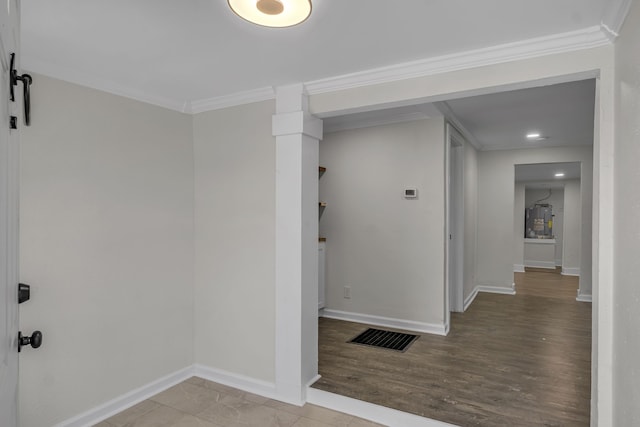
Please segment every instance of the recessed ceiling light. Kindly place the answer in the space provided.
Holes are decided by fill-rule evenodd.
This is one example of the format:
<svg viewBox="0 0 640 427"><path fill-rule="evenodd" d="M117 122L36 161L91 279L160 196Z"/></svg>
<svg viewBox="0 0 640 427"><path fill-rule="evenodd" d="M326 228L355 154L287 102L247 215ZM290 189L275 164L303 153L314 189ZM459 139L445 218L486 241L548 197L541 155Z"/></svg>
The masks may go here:
<svg viewBox="0 0 640 427"><path fill-rule="evenodd" d="M311 13L312 7L310 0L228 0L229 7L240 17L255 24L268 27L288 27L296 25L306 20Z"/></svg>
<svg viewBox="0 0 640 427"><path fill-rule="evenodd" d="M562 172L558 172L557 174L556 172L554 176L557 177L564 177L565 175L566 174Z"/></svg>
<svg viewBox="0 0 640 427"><path fill-rule="evenodd" d="M541 137L540 133L528 133L526 136L527 139L536 139Z"/></svg>

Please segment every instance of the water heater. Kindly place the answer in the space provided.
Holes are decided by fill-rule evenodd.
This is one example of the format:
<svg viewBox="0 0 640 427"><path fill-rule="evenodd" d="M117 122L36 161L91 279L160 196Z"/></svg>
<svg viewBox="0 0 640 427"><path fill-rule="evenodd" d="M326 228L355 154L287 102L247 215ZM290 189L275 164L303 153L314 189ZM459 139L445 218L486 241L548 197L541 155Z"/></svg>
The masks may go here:
<svg viewBox="0 0 640 427"><path fill-rule="evenodd" d="M553 222L552 206L548 204L536 204L535 206L525 209L525 238L553 238L552 228Z"/></svg>

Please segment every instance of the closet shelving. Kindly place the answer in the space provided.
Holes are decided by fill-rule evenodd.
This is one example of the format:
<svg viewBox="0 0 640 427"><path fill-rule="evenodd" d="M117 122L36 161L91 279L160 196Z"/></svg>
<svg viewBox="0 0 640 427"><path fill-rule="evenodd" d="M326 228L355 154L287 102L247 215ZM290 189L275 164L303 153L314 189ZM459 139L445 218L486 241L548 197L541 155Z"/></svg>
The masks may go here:
<svg viewBox="0 0 640 427"><path fill-rule="evenodd" d="M321 217L323 213L325 208L327 207L327 203L323 201L319 201L319 217ZM326 171L326 167L319 166L319 179L321 178Z"/></svg>

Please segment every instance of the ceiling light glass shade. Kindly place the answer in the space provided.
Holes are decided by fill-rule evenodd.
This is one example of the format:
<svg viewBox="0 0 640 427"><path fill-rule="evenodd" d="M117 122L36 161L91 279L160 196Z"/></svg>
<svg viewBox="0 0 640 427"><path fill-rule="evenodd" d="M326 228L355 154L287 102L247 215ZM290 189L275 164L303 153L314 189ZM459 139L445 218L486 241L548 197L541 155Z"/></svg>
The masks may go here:
<svg viewBox="0 0 640 427"><path fill-rule="evenodd" d="M273 27L288 27L296 25L306 20L311 13L312 7L311 0L227 0L232 11L242 18L248 21L262 26Z"/></svg>

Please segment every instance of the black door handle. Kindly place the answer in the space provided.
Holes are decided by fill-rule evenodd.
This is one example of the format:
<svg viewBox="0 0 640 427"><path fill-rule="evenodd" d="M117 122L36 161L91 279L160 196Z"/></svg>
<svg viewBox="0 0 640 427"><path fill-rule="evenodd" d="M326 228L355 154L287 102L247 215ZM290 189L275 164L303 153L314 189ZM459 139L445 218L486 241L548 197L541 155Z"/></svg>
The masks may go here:
<svg viewBox="0 0 640 427"><path fill-rule="evenodd" d="M15 53L11 53L10 74L10 97L11 101L15 101L14 88L19 80L23 83L23 96L24 100L23 104L24 108L24 122L26 126L30 126L30 86L33 81L32 77L28 74L19 75L15 67Z"/></svg>
<svg viewBox="0 0 640 427"><path fill-rule="evenodd" d="M23 336L21 332L19 332L18 347L18 351L21 351L22 346L31 345L32 348L36 349L40 347L42 343L42 333L39 331L34 331L31 336Z"/></svg>
<svg viewBox="0 0 640 427"><path fill-rule="evenodd" d="M33 81L32 77L28 74L24 74L17 78L23 81L23 96L24 118L24 122L26 126L30 126L30 87Z"/></svg>

